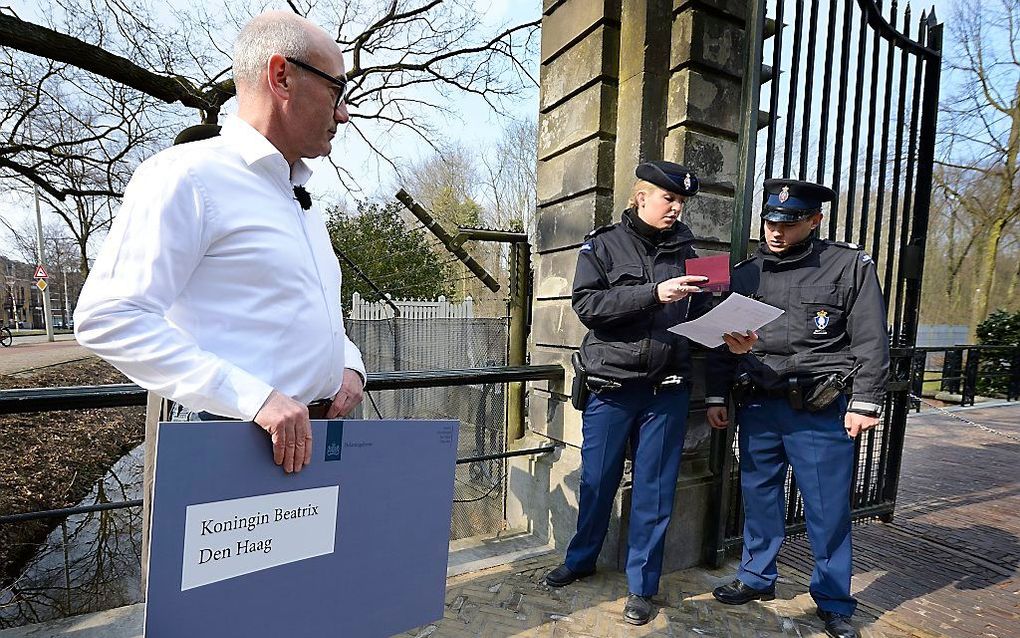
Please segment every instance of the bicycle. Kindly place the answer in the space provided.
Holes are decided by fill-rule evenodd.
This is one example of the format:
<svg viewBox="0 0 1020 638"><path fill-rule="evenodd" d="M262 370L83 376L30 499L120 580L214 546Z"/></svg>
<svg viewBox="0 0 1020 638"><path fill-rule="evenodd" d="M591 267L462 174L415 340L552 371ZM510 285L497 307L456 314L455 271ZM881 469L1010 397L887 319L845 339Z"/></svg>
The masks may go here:
<svg viewBox="0 0 1020 638"><path fill-rule="evenodd" d="M8 347L12 345L13 341L13 335L11 331L4 325L0 324L0 344L4 347Z"/></svg>

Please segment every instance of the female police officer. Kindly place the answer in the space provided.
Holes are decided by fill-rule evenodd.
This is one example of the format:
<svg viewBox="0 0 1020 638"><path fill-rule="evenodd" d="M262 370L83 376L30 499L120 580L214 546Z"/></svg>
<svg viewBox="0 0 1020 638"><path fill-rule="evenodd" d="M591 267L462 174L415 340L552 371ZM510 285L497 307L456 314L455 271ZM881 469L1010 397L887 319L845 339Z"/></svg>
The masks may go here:
<svg viewBox="0 0 1020 638"><path fill-rule="evenodd" d="M626 570L630 593L624 612L625 621L634 624L648 623L652 613L651 596L657 594L665 532L670 519L686 427L690 365L687 340L667 329L705 311L709 295L692 295L704 277L685 276L684 260L695 256L692 231L679 220L686 198L698 193L698 180L691 170L672 162L654 161L637 166L638 181L620 222L593 230L579 250L571 305L588 330L579 352L592 392L583 408L582 468L577 530L567 550L565 562L546 576L547 585L560 587L593 573L607 530L612 504L622 476L625 449L629 440L633 454L633 484Z"/></svg>

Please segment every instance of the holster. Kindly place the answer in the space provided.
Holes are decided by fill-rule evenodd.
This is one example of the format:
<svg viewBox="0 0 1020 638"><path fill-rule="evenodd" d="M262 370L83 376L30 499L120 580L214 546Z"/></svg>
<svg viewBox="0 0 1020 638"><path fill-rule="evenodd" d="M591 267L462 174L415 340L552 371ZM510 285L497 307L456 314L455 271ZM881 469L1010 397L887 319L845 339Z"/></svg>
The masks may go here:
<svg viewBox="0 0 1020 638"><path fill-rule="evenodd" d="M749 374L744 372L737 376L731 389L731 396L736 407L743 407L751 396L754 390L754 385Z"/></svg>
<svg viewBox="0 0 1020 638"><path fill-rule="evenodd" d="M571 357L571 361L574 372L574 375L571 390L571 403L574 408L582 412L586 406L590 394L587 372L582 363L580 353L575 351Z"/></svg>
<svg viewBox="0 0 1020 638"><path fill-rule="evenodd" d="M787 384L786 388L788 401L793 409L800 410L804 408L804 394L798 378L795 375L787 379Z"/></svg>
<svg viewBox="0 0 1020 638"><path fill-rule="evenodd" d="M830 374L815 386L807 395L804 401L805 408L812 412L823 410L833 403L840 394L842 394L862 365L857 363L848 374L844 375L837 373Z"/></svg>

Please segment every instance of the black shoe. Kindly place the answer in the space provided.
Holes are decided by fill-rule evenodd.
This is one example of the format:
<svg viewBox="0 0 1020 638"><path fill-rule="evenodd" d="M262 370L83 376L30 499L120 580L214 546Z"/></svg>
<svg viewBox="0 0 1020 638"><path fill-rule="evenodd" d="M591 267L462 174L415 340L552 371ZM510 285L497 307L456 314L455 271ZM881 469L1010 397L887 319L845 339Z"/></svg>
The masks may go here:
<svg viewBox="0 0 1020 638"><path fill-rule="evenodd" d="M818 617L824 621L826 633L833 638L857 638L858 635L851 622L850 617L833 612L825 611L818 608L817 613Z"/></svg>
<svg viewBox="0 0 1020 638"><path fill-rule="evenodd" d="M595 570L583 572L575 572L569 569L565 564L562 564L546 575L545 582L548 586L555 587L562 587L572 583L576 580L592 575Z"/></svg>
<svg viewBox="0 0 1020 638"><path fill-rule="evenodd" d="M624 618L626 622L635 625L643 625L649 622L654 608L650 596L641 596L630 592L624 611Z"/></svg>
<svg viewBox="0 0 1020 638"><path fill-rule="evenodd" d="M750 587L738 579L734 579L731 583L715 588L712 595L719 601L725 604L734 605L741 605L754 600L759 600L766 601L773 600L775 596L775 592L774 588L762 590L755 589Z"/></svg>

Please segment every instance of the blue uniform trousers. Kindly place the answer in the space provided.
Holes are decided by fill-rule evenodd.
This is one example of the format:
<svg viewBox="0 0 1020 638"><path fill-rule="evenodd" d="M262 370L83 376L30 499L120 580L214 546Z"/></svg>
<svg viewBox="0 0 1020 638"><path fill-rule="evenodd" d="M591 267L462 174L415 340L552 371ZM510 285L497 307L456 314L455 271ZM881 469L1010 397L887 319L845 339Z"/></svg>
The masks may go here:
<svg viewBox="0 0 1020 638"><path fill-rule="evenodd" d="M606 535L613 502L622 477L626 444L630 441L633 454L633 477L626 570L630 592L647 597L657 594L662 561L665 532L670 520L685 435L690 393L685 389L665 387L657 390L647 382L629 382L621 389L592 394L583 413L582 465L577 530L567 550L565 564L571 571L582 572L593 570Z"/></svg>
<svg viewBox="0 0 1020 638"><path fill-rule="evenodd" d="M853 614L857 603L850 595L852 559L850 506L850 492L854 458L854 443L843 428L846 400L841 397L826 409L815 413L793 409L785 398L755 399L738 411L741 482L745 519L742 561L737 577L751 588L764 589L773 587L777 578L776 558L785 537L785 481L788 465L792 466L797 485L803 496L807 530L815 561L809 592L820 609L848 616Z"/></svg>

